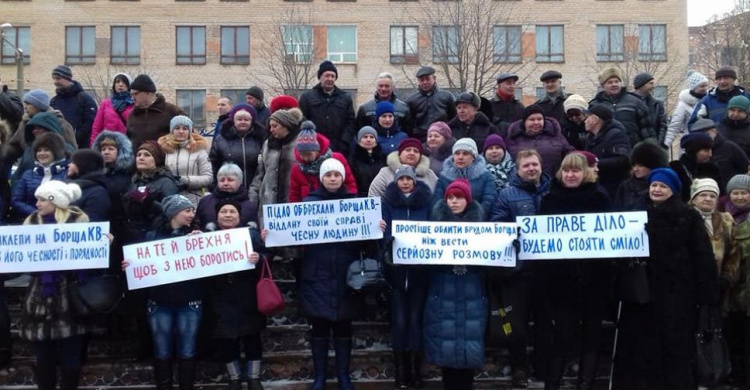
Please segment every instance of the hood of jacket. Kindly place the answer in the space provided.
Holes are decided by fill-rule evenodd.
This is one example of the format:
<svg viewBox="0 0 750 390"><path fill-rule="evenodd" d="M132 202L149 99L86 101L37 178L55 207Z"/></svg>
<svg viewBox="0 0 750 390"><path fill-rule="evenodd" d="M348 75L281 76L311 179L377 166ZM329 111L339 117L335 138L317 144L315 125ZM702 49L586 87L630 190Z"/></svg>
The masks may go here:
<svg viewBox="0 0 750 390"><path fill-rule="evenodd" d="M418 177L424 177L429 173L430 169L430 162L428 157L421 154L419 164L415 167L415 171ZM394 151L389 154L386 161L387 165L394 174L403 164L400 163L399 155L398 151Z"/></svg>
<svg viewBox="0 0 750 390"><path fill-rule="evenodd" d="M457 167L454 162L453 156L450 157L443 162L443 169L440 174L440 176L446 178L451 182L456 179L460 178L464 178L470 181L478 178L487 172L487 163L483 156L477 155L472 164L467 167L462 169Z"/></svg>
<svg viewBox="0 0 750 390"><path fill-rule="evenodd" d="M685 89L680 92L679 96L679 100L685 104L691 107L695 106L699 100L699 98L695 96L694 96L690 93L690 89Z"/></svg>
<svg viewBox="0 0 750 390"><path fill-rule="evenodd" d="M319 155L323 155L329 150L330 146L330 142L327 137L326 137L320 133L316 133L316 137L319 145L320 145L320 150ZM304 163L302 160L298 150L295 147L294 153L295 157L295 161L300 163Z"/></svg>
<svg viewBox="0 0 750 390"><path fill-rule="evenodd" d="M432 200L432 192L425 182L415 181L415 187L410 196L407 197L398 187L397 182L392 182L386 187L385 200L391 207L404 208L402 207L414 208L423 207L429 205Z"/></svg>
<svg viewBox="0 0 750 390"><path fill-rule="evenodd" d="M476 200L467 205L467 208L464 213L459 215L453 214L445 201L442 199L437 201L432 210L430 219L434 221L455 222L481 222L484 218L484 212L481 205Z"/></svg>
<svg viewBox="0 0 750 390"><path fill-rule="evenodd" d="M134 166L135 161L132 143L128 137L124 134L107 130L100 133L95 140L91 148L97 151L101 149L102 140L106 138L113 139L115 142L118 150L118 154L113 167L115 171L126 172L131 172Z"/></svg>
<svg viewBox="0 0 750 390"><path fill-rule="evenodd" d="M103 187L105 190L107 187L107 181L106 177L103 172L90 172L72 179L71 182L79 185L79 187L83 190L97 185Z"/></svg>
<svg viewBox="0 0 750 390"><path fill-rule="evenodd" d="M26 123L25 130L25 139L28 145L32 144L35 137L32 132L35 127L41 127L46 129L63 137L62 127L60 125L58 117L56 113L47 111L49 112L40 112L36 114Z"/></svg>
<svg viewBox="0 0 750 390"><path fill-rule="evenodd" d="M192 153L199 150L208 150L208 144L204 137L199 134L195 133L191 133L185 148L189 153ZM159 138L157 142L161 147L165 154L173 153L177 149L177 145L175 143L173 134L168 134Z"/></svg>

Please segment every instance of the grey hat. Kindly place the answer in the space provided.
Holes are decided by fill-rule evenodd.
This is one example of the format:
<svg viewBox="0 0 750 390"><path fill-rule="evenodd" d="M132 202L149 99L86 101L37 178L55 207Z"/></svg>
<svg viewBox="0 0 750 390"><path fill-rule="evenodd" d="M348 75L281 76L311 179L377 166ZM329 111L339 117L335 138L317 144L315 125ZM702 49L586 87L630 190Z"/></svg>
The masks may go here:
<svg viewBox="0 0 750 390"><path fill-rule="evenodd" d="M179 213L184 210L195 207L191 201L186 197L177 193L172 195L168 196L161 201L162 208L165 216L168 220L170 220Z"/></svg>
<svg viewBox="0 0 750 390"><path fill-rule="evenodd" d="M435 73L435 69L429 66L423 66L417 71L416 76L418 78L422 78L420 77L431 75Z"/></svg>
<svg viewBox="0 0 750 390"><path fill-rule="evenodd" d="M516 74L509 72L501 72L497 77L496 82L499 83L509 79L513 79L517 82L519 78Z"/></svg>
<svg viewBox="0 0 750 390"><path fill-rule="evenodd" d="M369 134L373 135L376 139L377 141L377 132L373 127L369 126L365 126L361 128L357 134L357 143L359 143L364 135Z"/></svg>
<svg viewBox="0 0 750 390"><path fill-rule="evenodd" d="M35 107L41 111L46 111L49 109L50 99L48 94L44 90L40 89L35 89L26 93L23 98L23 102L31 105Z"/></svg>
<svg viewBox="0 0 750 390"><path fill-rule="evenodd" d="M475 158L478 156L478 148L476 142L471 138L461 138L455 142L452 149L452 153L456 153L457 151L462 150L470 152Z"/></svg>
<svg viewBox="0 0 750 390"><path fill-rule="evenodd" d="M417 178L416 172L415 172L414 168L408 165L401 165L403 166L399 167L395 173L394 178L394 182L396 182L402 177L408 177L412 179L412 180L416 182Z"/></svg>
<svg viewBox="0 0 750 390"><path fill-rule="evenodd" d="M72 71L68 66L64 65L59 65L54 68L52 72L52 76L56 76L72 81L73 76Z"/></svg>
<svg viewBox="0 0 750 390"><path fill-rule="evenodd" d="M727 184L726 192L730 195L733 190L744 190L750 192L750 175L746 174L740 174L734 176Z"/></svg>
<svg viewBox="0 0 750 390"><path fill-rule="evenodd" d="M560 79L562 78L562 74L558 71L552 70L550 70L543 73L540 78L540 81L544 82L545 81L551 79Z"/></svg>
<svg viewBox="0 0 750 390"><path fill-rule="evenodd" d="M481 99L476 93L472 92L464 92L458 95L456 100L456 104L461 103L466 103L470 104L476 108L479 109L481 105Z"/></svg>
<svg viewBox="0 0 750 390"><path fill-rule="evenodd" d="M643 72L637 74L634 79L634 88L637 89L641 88L643 86L649 82L654 79L654 76L647 72Z"/></svg>
<svg viewBox="0 0 750 390"><path fill-rule="evenodd" d="M188 127L191 133L193 129L193 122L189 117L182 115L177 115L179 116L174 116L170 121L170 132L171 134L178 125L183 125Z"/></svg>
<svg viewBox="0 0 750 390"><path fill-rule="evenodd" d="M246 90L245 94L246 96L248 95L253 97L260 101L264 101L264 93L262 89L257 86L253 86Z"/></svg>
<svg viewBox="0 0 750 390"><path fill-rule="evenodd" d="M689 132L695 132L707 130L715 128L716 126L715 122L712 120L704 118L698 118L689 128Z"/></svg>

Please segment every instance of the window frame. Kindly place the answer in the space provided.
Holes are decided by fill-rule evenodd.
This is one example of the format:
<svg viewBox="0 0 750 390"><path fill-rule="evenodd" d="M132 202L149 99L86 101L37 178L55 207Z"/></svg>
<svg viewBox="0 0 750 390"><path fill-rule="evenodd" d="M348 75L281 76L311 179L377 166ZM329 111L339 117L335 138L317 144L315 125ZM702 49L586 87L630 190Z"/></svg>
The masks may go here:
<svg viewBox="0 0 750 390"><path fill-rule="evenodd" d="M194 127L194 132L200 132L195 129L205 129L207 125L206 110L206 89L176 89L175 92L176 105L184 110L187 116L193 121ZM193 106L196 101L195 93L201 94L202 99L200 103L202 107L202 111L196 116L196 107ZM184 93L190 93L190 106L183 105L183 96L180 95Z"/></svg>
<svg viewBox="0 0 750 390"><path fill-rule="evenodd" d="M535 38L536 42L535 49L535 61L538 63L565 63L565 29L563 24L548 24L543 25L535 25ZM561 42L561 52L552 52L553 31L558 29L560 30ZM540 29L547 29L547 51L540 51Z"/></svg>
<svg viewBox="0 0 750 390"><path fill-rule="evenodd" d="M22 59L23 65L28 65L32 62L30 61L31 51L31 26L15 26L6 29L5 38L11 41L12 45L21 50L23 55ZM0 46L0 65L13 65L17 64L16 51L8 44L4 40ZM27 31L28 38L25 45L20 39L21 37L20 30ZM9 39L7 31L13 30L13 39ZM8 53L6 56L6 46Z"/></svg>
<svg viewBox="0 0 750 390"><path fill-rule="evenodd" d="M250 65L250 26L234 26L228 25L226 26L220 26L220 63L224 65ZM227 55L224 51L224 38L225 38L224 34L225 30L232 30L233 42L232 40L233 53ZM238 30L243 29L247 31L246 42L238 43ZM238 48L241 48L243 45L246 49L247 54L238 54Z"/></svg>
<svg viewBox="0 0 750 390"><path fill-rule="evenodd" d="M332 25L326 25L326 55L327 59L333 63L348 64L352 64L357 63L358 57L358 30L356 25L338 24ZM331 36L330 36L332 28L354 28L354 52L344 52L346 51L336 52L332 52L330 43ZM354 54L354 61L347 61L345 56ZM339 60L332 58L332 53L339 56Z"/></svg>
<svg viewBox="0 0 750 390"><path fill-rule="evenodd" d="M667 24L638 24L638 60L642 62L665 62L668 60L667 49ZM662 53L654 51L654 44L655 28L661 28L662 30L661 37L662 35L662 40L661 44L663 49ZM643 47L643 28L648 28L648 48L647 52L642 51Z"/></svg>
<svg viewBox="0 0 750 390"><path fill-rule="evenodd" d="M433 63L438 64L457 64L460 60L460 52L459 48L460 38L460 31L459 26L453 25L432 25L432 51ZM449 45L451 37L449 36L451 31L454 31L455 40L455 44L453 48L446 48L447 50L454 49L455 53L441 52L437 51L440 45L436 43L436 37L441 36L440 40L448 40ZM435 32L440 32L439 35Z"/></svg>
<svg viewBox="0 0 750 390"><path fill-rule="evenodd" d="M110 28L110 64L117 65L136 65L140 64L141 52L141 26L129 25L112 25ZM115 29L124 29L124 41L123 45L125 54L121 55L114 55L114 49L115 41L114 37L115 33ZM130 29L136 29L138 34L138 55L129 54L130 50L129 39L129 33Z"/></svg>
<svg viewBox="0 0 750 390"><path fill-rule="evenodd" d="M282 37L284 48L284 61L288 61L292 59L294 64L308 64L312 63L314 55L314 33L312 25L302 24L289 24L287 25L282 25ZM306 38L309 31L309 41L303 42L301 38ZM309 52L301 50L304 47L309 47ZM293 50L291 52L287 49L291 46ZM299 40L294 39L296 38L300 38Z"/></svg>
<svg viewBox="0 0 750 390"><path fill-rule="evenodd" d="M404 64L411 65L420 63L419 54L419 26L415 25L392 25L389 30L390 34L390 43L389 47L390 61L391 64ZM407 48L411 46L408 41L407 33L407 29L411 29L415 30L415 38L414 53L407 54ZM401 48L402 54L394 54L393 50L394 46L394 32L400 31L401 37Z"/></svg>
<svg viewBox="0 0 750 390"><path fill-rule="evenodd" d="M175 26L175 61L176 65L204 65L207 63L206 46L207 44L206 25L182 25L180 26ZM189 54L180 54L180 29L188 29L189 33L189 47L190 49ZM203 31L203 41L202 54L196 54L196 45L194 42L194 30Z"/></svg>
<svg viewBox="0 0 750 390"><path fill-rule="evenodd" d="M625 59L625 28L624 24L600 24L596 26L596 48L595 57L597 62L623 62ZM600 47L599 45L600 41L600 29L606 30L606 41L608 51L601 52L599 51ZM617 31L615 31L615 39L613 40L613 29L618 28L620 29L619 43L620 51L613 51L613 42L617 40Z"/></svg>
<svg viewBox="0 0 750 390"><path fill-rule="evenodd" d="M96 64L96 26L90 25L74 25L70 26L65 26L65 65L92 65ZM74 30L78 30L78 53L72 55L69 51L69 33ZM92 42L93 46L91 50L92 54L84 54L84 44L85 40L84 33L88 33L93 34Z"/></svg>
<svg viewBox="0 0 750 390"><path fill-rule="evenodd" d="M497 64L504 63L521 63L523 50L522 47L522 40L523 30L521 25L493 25L493 62ZM518 53L510 52L510 47L509 40L511 30L518 32ZM497 34L499 29L504 30L505 42L505 49L501 52L497 51L499 43Z"/></svg>

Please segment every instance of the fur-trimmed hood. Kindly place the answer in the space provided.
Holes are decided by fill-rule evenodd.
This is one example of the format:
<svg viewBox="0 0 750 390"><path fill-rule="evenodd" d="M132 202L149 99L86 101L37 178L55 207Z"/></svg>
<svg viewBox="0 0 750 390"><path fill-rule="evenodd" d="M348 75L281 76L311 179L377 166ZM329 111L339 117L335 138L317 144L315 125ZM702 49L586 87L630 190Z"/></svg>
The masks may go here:
<svg viewBox="0 0 750 390"><path fill-rule="evenodd" d="M419 181L415 181L415 187L411 195L407 197L398 187L397 183L393 182L386 187L385 201L392 207L396 208L407 207L411 208L416 207L423 207L429 205L432 200L432 192L428 186L423 182Z"/></svg>
<svg viewBox="0 0 750 390"><path fill-rule="evenodd" d="M467 208L463 214L459 215L453 214L447 204L444 200L440 200L434 205L431 215L431 220L435 221L452 222L482 222L484 219L484 212L482 207L476 200L467 205Z"/></svg>
<svg viewBox="0 0 750 390"><path fill-rule="evenodd" d="M208 143L202 135L195 133L191 133L185 148L190 154L199 150L208 150ZM157 142L163 150L165 154L169 154L175 152L178 146L175 143L173 134L168 134L159 138Z"/></svg>
<svg viewBox="0 0 750 390"><path fill-rule="evenodd" d="M424 177L429 173L430 169L430 162L428 157L424 155L420 155L420 160L418 164L415 168L416 175L419 177ZM386 161L387 165L391 171L395 173L403 164L401 164L398 151L392 151L387 157Z"/></svg>
<svg viewBox="0 0 750 390"><path fill-rule="evenodd" d="M487 163L483 156L477 155L471 165L463 169L456 167L452 156L446 159L443 163L443 169L440 174L440 176L446 178L450 182L459 178L464 178L470 181L478 178L487 172Z"/></svg>
<svg viewBox="0 0 750 390"><path fill-rule="evenodd" d="M690 93L690 89L685 89L680 92L679 96L679 100L684 103L691 107L695 106L699 100L699 98L695 96L694 96Z"/></svg>
<svg viewBox="0 0 750 390"><path fill-rule="evenodd" d="M101 144L104 139L113 139L117 146L118 151L118 155L114 165L115 171L128 172L132 172L134 167L135 159L131 140L124 134L106 130L100 133L95 140L91 148L98 151L101 149Z"/></svg>

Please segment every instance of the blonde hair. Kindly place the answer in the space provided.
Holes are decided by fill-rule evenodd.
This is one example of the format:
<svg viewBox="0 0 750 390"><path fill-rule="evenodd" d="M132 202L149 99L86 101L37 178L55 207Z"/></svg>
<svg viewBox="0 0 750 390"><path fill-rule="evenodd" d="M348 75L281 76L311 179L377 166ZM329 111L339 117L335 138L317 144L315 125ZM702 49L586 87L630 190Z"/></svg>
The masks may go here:
<svg viewBox="0 0 750 390"><path fill-rule="evenodd" d="M65 209L55 206L54 216L57 223L67 223L69 218L72 216L76 216L75 220L71 223L85 223L90 221L87 215L80 208L73 206ZM23 225L38 224L43 224L43 217L38 212L34 212L24 220Z"/></svg>
<svg viewBox="0 0 750 390"><path fill-rule="evenodd" d="M579 153L568 153L563 160L555 176L558 181L562 181L562 174L563 170L580 170L584 172L582 183L592 183L596 181L596 175L592 168L589 167L586 157Z"/></svg>
<svg viewBox="0 0 750 390"><path fill-rule="evenodd" d="M516 165L520 165L520 161L525 158L530 158L528 157L536 156L537 157L540 164L542 164L542 158L538 151L535 149L525 149L518 151L516 155L516 161L515 159Z"/></svg>

